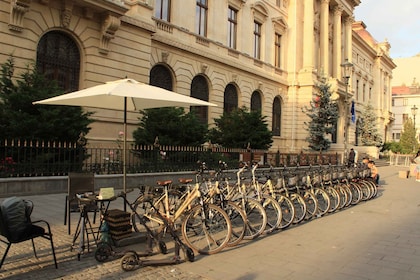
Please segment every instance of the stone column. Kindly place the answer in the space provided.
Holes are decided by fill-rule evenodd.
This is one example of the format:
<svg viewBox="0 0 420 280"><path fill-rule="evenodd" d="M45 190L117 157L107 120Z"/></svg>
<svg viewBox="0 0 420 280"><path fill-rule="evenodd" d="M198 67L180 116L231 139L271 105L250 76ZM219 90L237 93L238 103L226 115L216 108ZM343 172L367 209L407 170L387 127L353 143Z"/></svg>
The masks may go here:
<svg viewBox="0 0 420 280"><path fill-rule="evenodd" d="M353 63L352 58L352 25L354 21L354 19L352 16L348 16L345 20L345 43L344 58L345 58L349 59L347 60Z"/></svg>
<svg viewBox="0 0 420 280"><path fill-rule="evenodd" d="M304 48L303 53L303 67L306 69L310 69L314 68L314 61L313 63L314 55L314 5L313 0L305 0L304 5L304 33L303 44Z"/></svg>
<svg viewBox="0 0 420 280"><path fill-rule="evenodd" d="M329 32L328 28L329 18L329 4L330 0L321 0L320 23L320 50L321 48L320 57L320 65L324 74L324 75L329 76L329 59L328 44L329 36L328 32Z"/></svg>
<svg viewBox="0 0 420 280"><path fill-rule="evenodd" d="M341 32L342 34L342 22L341 18L343 10L343 8L340 4L334 7L333 30L334 30L333 43L333 69L332 75L334 78L338 78L341 79L341 73L342 53L342 40L343 38Z"/></svg>

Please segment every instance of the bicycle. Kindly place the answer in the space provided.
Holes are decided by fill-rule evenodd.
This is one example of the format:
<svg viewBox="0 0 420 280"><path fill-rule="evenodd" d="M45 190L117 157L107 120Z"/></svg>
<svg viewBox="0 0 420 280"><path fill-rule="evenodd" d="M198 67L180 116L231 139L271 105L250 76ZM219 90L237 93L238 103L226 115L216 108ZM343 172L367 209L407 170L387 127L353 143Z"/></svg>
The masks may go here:
<svg viewBox="0 0 420 280"><path fill-rule="evenodd" d="M251 179L250 190L248 194L259 202L263 206L267 216L267 224L265 229L262 233L266 234L270 233L279 228L282 221L282 210L278 202L274 198L267 194L263 193L261 184L257 183L255 172L258 167L258 163L254 163L251 169L252 181Z"/></svg>
<svg viewBox="0 0 420 280"><path fill-rule="evenodd" d="M157 195L148 193L146 197L152 197L154 207L149 207L142 198L137 198L135 206L136 212L141 212L142 214L159 234L166 232L166 226L162 218L155 214L157 208L161 213L163 218L167 220L168 224L175 225L183 218L181 225L182 235L187 245L200 254L214 254L221 251L228 243L232 232L230 220L226 212L217 205L206 203L198 182L189 190L185 194L182 200L175 196L170 196L169 188L172 184L171 180L166 181L158 181L157 184L163 188L162 194ZM138 224L134 219L133 224Z"/></svg>
<svg viewBox="0 0 420 280"><path fill-rule="evenodd" d="M159 247L159 251L163 254L167 254L167 248L166 244L147 224L147 218L136 212L136 206L137 198L134 202L130 203L127 198L127 192L122 192L115 198L122 198L124 202L131 210L131 215L136 217L140 224L144 227L147 239L147 243L148 247L145 254L140 255L136 253L137 259L141 256L150 256L153 252L153 244L157 244ZM170 261L155 261L164 264L176 264L181 262L179 255L180 248L183 250L186 257L190 262L194 261L194 253L192 249L184 243L180 239L172 225L166 220L157 208L156 209L148 197L143 200L150 202L151 207L155 210L156 215L161 218L175 243L175 257ZM97 247L95 254L95 259L100 262L104 262L111 256L118 256L123 255L117 253L113 250L109 240L105 239ZM121 264L124 270L132 270L132 266L126 264L126 260L122 260Z"/></svg>
<svg viewBox="0 0 420 280"><path fill-rule="evenodd" d="M266 176L265 182L258 187L265 193L266 193L275 199L279 205L281 210L281 220L278 226L279 229L285 229L293 223L295 219L295 209L294 204L290 198L286 196L279 190L280 186L274 186L271 174ZM272 167L270 167L270 174L272 171ZM257 183L260 184L260 180L257 180Z"/></svg>
<svg viewBox="0 0 420 280"><path fill-rule="evenodd" d="M207 190L207 195L205 201L211 203L215 204L219 206L228 214L231 224L232 234L228 243L226 247L232 247L238 245L243 239L245 235L246 227L246 215L242 209L236 204L232 201L228 199L223 191L225 185L222 179L222 171L226 169L227 167L226 163L219 161L219 169L211 177L205 178L202 176L207 168L205 162L201 163L200 171L200 175L202 178L202 182Z"/></svg>
<svg viewBox="0 0 420 280"><path fill-rule="evenodd" d="M261 235L264 231L267 223L267 216L264 207L255 199L247 195L247 190L245 184L241 184L241 175L245 170L248 166L244 163L239 169L236 174L237 178L237 182L232 186L226 177L224 181L225 187L223 190L226 199L231 200L241 208L245 214L246 218L246 227L245 234L243 238L245 240L251 240L256 238Z"/></svg>
<svg viewBox="0 0 420 280"><path fill-rule="evenodd" d="M274 191L276 195L280 194L285 197L289 199L292 203L294 211L292 223L297 224L304 220L307 213L307 204L304 198L301 194L295 183L286 183L285 167L283 167L283 170L279 170L279 176L277 180L277 184L274 187ZM285 214L283 210L283 220L285 220Z"/></svg>

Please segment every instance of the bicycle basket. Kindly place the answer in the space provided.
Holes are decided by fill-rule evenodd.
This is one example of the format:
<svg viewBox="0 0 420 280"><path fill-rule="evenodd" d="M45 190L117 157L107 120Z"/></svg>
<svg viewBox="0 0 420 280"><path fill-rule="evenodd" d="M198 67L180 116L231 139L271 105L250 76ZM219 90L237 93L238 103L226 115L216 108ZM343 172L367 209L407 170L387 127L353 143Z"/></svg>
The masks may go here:
<svg viewBox="0 0 420 280"><path fill-rule="evenodd" d="M288 180L287 186L290 187L296 186L298 178L297 176L292 176L294 177L289 177Z"/></svg>

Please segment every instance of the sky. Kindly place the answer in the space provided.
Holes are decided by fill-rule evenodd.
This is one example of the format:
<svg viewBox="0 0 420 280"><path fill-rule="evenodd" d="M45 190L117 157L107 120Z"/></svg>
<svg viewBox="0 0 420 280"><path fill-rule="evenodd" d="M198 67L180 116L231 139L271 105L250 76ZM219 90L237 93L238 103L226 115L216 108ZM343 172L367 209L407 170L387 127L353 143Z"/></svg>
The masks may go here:
<svg viewBox="0 0 420 280"><path fill-rule="evenodd" d="M376 41L381 42L386 40L391 44L390 54L391 58L411 57L420 53L420 0L361 0L361 4L356 7L354 12L356 21L363 21L367 27L367 31L371 34Z"/></svg>

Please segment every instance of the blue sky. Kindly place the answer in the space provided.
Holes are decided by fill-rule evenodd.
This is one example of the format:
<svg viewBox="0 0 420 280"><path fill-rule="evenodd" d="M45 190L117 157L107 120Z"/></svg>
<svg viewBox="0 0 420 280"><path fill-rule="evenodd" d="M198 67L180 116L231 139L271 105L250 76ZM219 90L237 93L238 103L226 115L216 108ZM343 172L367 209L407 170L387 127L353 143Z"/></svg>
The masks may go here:
<svg viewBox="0 0 420 280"><path fill-rule="evenodd" d="M367 25L367 29L378 42L383 42L386 38L391 45L390 54L392 58L410 57L420 53L420 0L361 0L361 4L355 8L355 21L362 21Z"/></svg>

